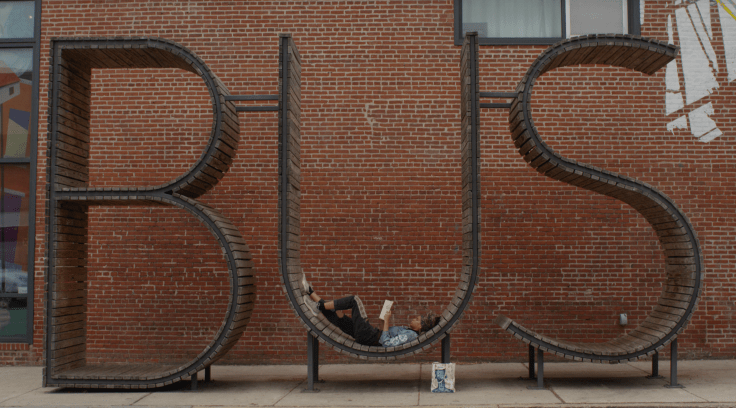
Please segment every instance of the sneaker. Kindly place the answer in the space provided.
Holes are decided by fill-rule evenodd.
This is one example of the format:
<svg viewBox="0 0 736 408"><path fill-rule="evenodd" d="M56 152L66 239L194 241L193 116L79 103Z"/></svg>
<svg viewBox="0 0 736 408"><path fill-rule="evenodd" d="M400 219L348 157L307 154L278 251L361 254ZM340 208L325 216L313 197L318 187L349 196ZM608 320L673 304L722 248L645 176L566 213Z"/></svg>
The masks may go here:
<svg viewBox="0 0 736 408"><path fill-rule="evenodd" d="M315 316L319 315L318 303L313 300L308 296L310 295L306 295L302 298L304 299L304 303L308 310Z"/></svg>
<svg viewBox="0 0 736 408"><path fill-rule="evenodd" d="M304 294L308 296L309 295L313 292L311 286L308 282L306 278L306 274L302 273L302 275L301 279L299 283L300 285L300 289Z"/></svg>

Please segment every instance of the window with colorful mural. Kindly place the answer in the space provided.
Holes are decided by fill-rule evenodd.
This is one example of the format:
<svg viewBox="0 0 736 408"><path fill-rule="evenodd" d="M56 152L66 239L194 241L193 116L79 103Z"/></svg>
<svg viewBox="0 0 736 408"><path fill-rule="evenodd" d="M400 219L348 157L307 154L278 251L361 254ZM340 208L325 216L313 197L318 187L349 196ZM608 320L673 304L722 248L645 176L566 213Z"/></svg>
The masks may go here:
<svg viewBox="0 0 736 408"><path fill-rule="evenodd" d="M39 26L36 20L40 4L36 1L0 1L0 317L0 342L31 342L32 325L33 263L33 217L35 205L35 172L37 107L38 103L37 74Z"/></svg>

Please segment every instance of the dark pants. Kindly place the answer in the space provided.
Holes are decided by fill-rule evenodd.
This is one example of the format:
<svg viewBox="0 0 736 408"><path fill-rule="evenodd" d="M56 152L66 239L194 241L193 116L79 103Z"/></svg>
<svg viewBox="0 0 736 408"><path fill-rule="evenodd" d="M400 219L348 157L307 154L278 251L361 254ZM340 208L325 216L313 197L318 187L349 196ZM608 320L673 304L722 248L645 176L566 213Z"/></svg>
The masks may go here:
<svg viewBox="0 0 736 408"><path fill-rule="evenodd" d="M326 309L322 312L329 322L338 327L341 331L350 336L354 338L354 324L352 318L345 316L339 317L335 311Z"/></svg>
<svg viewBox="0 0 736 408"><path fill-rule="evenodd" d="M356 300L354 296L348 296L334 301L335 310L351 310L352 316L353 331L352 336L359 344L370 346L380 346L379 340L382 333L382 331L372 326L364 314L365 312Z"/></svg>

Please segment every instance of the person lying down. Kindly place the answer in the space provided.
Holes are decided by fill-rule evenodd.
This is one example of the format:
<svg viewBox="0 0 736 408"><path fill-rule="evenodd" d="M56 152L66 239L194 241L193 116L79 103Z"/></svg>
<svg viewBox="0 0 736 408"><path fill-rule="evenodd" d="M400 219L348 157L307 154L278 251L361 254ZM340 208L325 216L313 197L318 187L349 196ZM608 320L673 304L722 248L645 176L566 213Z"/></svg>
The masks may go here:
<svg viewBox="0 0 736 408"><path fill-rule="evenodd" d="M423 316L418 316L410 321L408 327L400 326L390 326L391 312L387 312L383 321L382 330L370 324L362 303L357 295L353 295L326 302L314 292L311 286L306 286L306 291L313 304L307 306L318 309L333 324L360 344L369 346L395 347L415 340L421 334L431 329L439 323L441 317L431 312ZM342 311L351 310L351 317L346 316Z"/></svg>

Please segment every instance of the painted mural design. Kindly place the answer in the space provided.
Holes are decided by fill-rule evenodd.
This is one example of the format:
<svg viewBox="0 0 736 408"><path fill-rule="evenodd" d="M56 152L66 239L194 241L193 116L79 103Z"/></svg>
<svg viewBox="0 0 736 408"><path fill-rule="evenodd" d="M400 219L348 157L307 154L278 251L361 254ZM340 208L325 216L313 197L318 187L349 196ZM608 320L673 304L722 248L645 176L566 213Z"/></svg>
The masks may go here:
<svg viewBox="0 0 736 408"><path fill-rule="evenodd" d="M0 338L11 336L23 336L27 328L27 318L26 314L29 274L28 266L29 236L30 176L30 165L23 163L4 163L0 167L0 296ZM31 124L33 73L32 48L6 48L0 50L0 158L9 159L18 159L29 158L31 153ZM16 28L25 26L12 21L13 13L12 4L0 5L0 38L9 35L18 35Z"/></svg>
<svg viewBox="0 0 736 408"><path fill-rule="evenodd" d="M667 116L673 116L667 126L667 130L689 129L690 133L702 142L707 143L723 134L712 117L717 109L707 97L718 92L723 85L721 72L726 71L728 83L736 81L736 31L736 0L700 0L692 1L674 0L675 10L673 15L668 16L667 26L669 42L680 46L680 58L669 63L666 69L665 79L666 87L665 107ZM713 44L722 42L725 55L719 56ZM714 34L714 28L716 17L721 29L718 35ZM725 59L725 66L719 63L719 58Z"/></svg>

